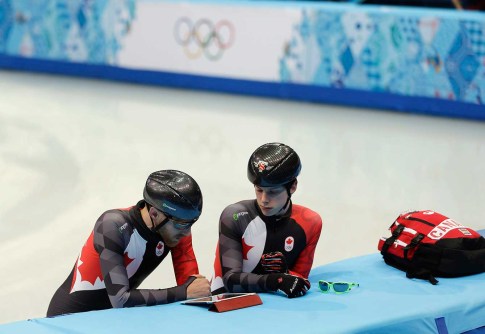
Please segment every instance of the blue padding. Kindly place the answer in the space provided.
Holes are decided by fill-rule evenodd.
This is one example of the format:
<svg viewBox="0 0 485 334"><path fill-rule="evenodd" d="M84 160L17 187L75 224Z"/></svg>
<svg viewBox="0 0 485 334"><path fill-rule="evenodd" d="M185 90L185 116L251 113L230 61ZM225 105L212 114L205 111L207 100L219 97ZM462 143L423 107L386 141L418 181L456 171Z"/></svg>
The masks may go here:
<svg viewBox="0 0 485 334"><path fill-rule="evenodd" d="M435 319L436 326L439 334L448 334L448 330L446 326L445 318L444 317L440 317L440 318Z"/></svg>
<svg viewBox="0 0 485 334"><path fill-rule="evenodd" d="M178 303L149 307L139 307L88 312L52 318L42 318L0 325L0 333L41 333L117 333L193 333L195 328L198 333L242 333L387 333L436 333L438 324L435 319L442 318L446 320L446 327L449 333L461 333L485 326L485 274L454 278L440 278L439 285L432 285L424 280L407 279L405 273L385 264L381 255L377 253L344 260L315 268L310 275L312 286L307 295L301 298L289 299L276 294L261 293L262 305L219 314L207 311L206 307L188 306ZM361 284L346 294L337 295L332 293L326 294L319 291L318 284L319 279L354 282Z"/></svg>
<svg viewBox="0 0 485 334"><path fill-rule="evenodd" d="M177 73L128 69L105 65L87 64L25 58L4 55L0 55L0 68L23 70L95 78L123 81L146 84L183 88L198 89L219 92L245 94L254 96L269 97L302 101L345 105L370 108L387 109L408 112L464 118L485 121L485 108L481 105L423 97L410 97L382 92L373 92L351 89L273 82L265 82L202 76Z"/></svg>

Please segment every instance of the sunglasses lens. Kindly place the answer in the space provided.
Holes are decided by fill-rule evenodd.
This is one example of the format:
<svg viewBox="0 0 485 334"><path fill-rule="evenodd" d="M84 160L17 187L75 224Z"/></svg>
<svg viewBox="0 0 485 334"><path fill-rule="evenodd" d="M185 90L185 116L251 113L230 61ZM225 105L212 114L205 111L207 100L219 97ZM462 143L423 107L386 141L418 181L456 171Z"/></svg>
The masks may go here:
<svg viewBox="0 0 485 334"><path fill-rule="evenodd" d="M171 221L175 228L176 228L180 230L185 230L191 227L195 221L187 221L176 218L167 214L165 214L167 218Z"/></svg>
<svg viewBox="0 0 485 334"><path fill-rule="evenodd" d="M189 229L192 225L192 223L182 222L184 223L180 222L173 221L173 223L175 227L176 228L180 230L184 230Z"/></svg>
<svg viewBox="0 0 485 334"><path fill-rule="evenodd" d="M348 291L349 287L349 284L347 283L334 283L333 286L335 292L340 293Z"/></svg>
<svg viewBox="0 0 485 334"><path fill-rule="evenodd" d="M319 287L322 291L327 292L329 289L329 284L326 282L319 282Z"/></svg>

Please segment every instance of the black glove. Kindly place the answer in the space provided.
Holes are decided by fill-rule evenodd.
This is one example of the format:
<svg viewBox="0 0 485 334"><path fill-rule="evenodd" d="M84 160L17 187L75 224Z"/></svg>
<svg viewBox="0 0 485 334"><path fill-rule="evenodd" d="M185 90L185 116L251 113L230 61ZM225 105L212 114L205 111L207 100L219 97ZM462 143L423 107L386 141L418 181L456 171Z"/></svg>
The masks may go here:
<svg viewBox="0 0 485 334"><path fill-rule="evenodd" d="M288 268L285 256L281 252L277 251L278 252L272 252L263 254L261 258L261 263L263 270L267 273L288 273Z"/></svg>
<svg viewBox="0 0 485 334"><path fill-rule="evenodd" d="M299 297L305 295L310 287L310 282L306 279L296 276L288 274L269 274L267 280L266 284L268 289L272 291L280 291L284 293L288 298L292 298Z"/></svg>

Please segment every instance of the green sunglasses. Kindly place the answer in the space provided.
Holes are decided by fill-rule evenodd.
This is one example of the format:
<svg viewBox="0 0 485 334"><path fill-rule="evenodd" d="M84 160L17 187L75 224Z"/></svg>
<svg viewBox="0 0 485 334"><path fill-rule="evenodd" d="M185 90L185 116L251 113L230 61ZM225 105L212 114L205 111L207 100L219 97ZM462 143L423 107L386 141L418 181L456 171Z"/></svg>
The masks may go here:
<svg viewBox="0 0 485 334"><path fill-rule="evenodd" d="M327 293L333 290L336 294L341 294L349 292L353 287L358 287L359 285L358 283L338 282L330 282L322 280L320 280L319 283L319 287L322 292Z"/></svg>

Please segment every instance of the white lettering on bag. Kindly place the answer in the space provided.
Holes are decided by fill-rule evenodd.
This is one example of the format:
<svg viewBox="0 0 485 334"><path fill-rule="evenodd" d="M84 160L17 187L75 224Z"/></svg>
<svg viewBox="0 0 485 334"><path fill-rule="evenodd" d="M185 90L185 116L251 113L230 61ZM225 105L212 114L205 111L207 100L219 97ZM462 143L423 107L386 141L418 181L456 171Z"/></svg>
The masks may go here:
<svg viewBox="0 0 485 334"><path fill-rule="evenodd" d="M466 227L455 221L451 219L446 219L434 228L433 229L427 236L432 239L434 240L438 240L440 239L450 231L454 229L461 228L465 228L466 230Z"/></svg>

